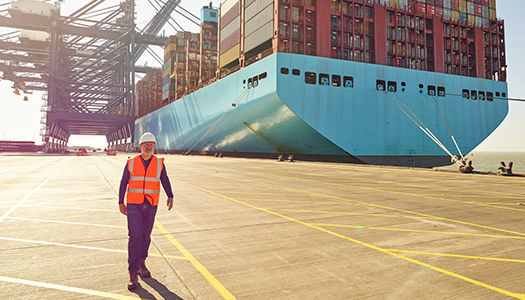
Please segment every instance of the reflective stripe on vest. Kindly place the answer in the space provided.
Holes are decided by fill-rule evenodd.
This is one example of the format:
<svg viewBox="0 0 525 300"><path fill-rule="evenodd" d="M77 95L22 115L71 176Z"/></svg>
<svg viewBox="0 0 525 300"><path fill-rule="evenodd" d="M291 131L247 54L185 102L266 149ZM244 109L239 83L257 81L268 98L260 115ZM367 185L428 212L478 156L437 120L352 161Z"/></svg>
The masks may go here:
<svg viewBox="0 0 525 300"><path fill-rule="evenodd" d="M158 203L160 196L160 177L163 166L163 159L158 159L155 155L152 158L146 170L143 163L140 155L133 158L128 159L128 170L130 173L130 177L127 190L127 204L142 204L145 198L154 206L158 205Z"/></svg>
<svg viewBox="0 0 525 300"><path fill-rule="evenodd" d="M159 179L155 178L143 177L139 177L131 176L129 180L143 181L156 182L160 182L160 177Z"/></svg>
<svg viewBox="0 0 525 300"><path fill-rule="evenodd" d="M128 193L141 193L150 194L160 194L160 189L156 190L148 189L134 189L128 188Z"/></svg>

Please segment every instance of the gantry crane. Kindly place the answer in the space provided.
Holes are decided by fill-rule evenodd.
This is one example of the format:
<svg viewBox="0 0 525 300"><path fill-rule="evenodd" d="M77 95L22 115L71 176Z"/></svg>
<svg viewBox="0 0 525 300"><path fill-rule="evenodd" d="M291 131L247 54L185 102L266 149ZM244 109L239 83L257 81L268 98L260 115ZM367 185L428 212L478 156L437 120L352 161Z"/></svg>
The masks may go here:
<svg viewBox="0 0 525 300"><path fill-rule="evenodd" d="M153 69L136 67L136 63L149 45L163 46L166 38L157 35L181 0L167 0L152 20L141 31L135 27L135 0L123 0L118 5L102 7L104 0L92 0L68 16L62 16L60 10L60 1L53 4L40 1L23 0L0 4L0 8L10 6L6 9L0 11L0 27L21 29L22 34L17 32L0 35L0 69L3 73L3 78L12 81L14 89L28 93L35 90L44 91L43 101L42 134L48 152L65 151L68 140L71 134L88 135L105 135L110 148L124 150L131 146L134 141L135 106L134 101L135 72L145 72Z"/></svg>

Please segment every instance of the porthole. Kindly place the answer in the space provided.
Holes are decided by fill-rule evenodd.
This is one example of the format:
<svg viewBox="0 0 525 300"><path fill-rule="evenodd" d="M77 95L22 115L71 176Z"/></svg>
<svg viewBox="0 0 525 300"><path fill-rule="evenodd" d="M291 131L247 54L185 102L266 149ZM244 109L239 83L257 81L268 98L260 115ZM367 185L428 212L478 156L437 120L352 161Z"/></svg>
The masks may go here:
<svg viewBox="0 0 525 300"><path fill-rule="evenodd" d="M481 91L479 91L478 94L479 101L480 100L484 101L485 99L485 92Z"/></svg>
<svg viewBox="0 0 525 300"><path fill-rule="evenodd" d="M340 87L341 85L341 76L339 75L332 75L332 86L336 87Z"/></svg>
<svg viewBox="0 0 525 300"><path fill-rule="evenodd" d="M446 93L445 92L445 87L439 87L438 85L438 96L441 97L445 97Z"/></svg>
<svg viewBox="0 0 525 300"><path fill-rule="evenodd" d="M317 80L316 79L316 73L312 72L305 72L305 83L310 84L316 84Z"/></svg>
<svg viewBox="0 0 525 300"><path fill-rule="evenodd" d="M471 98L472 100L476 100L478 99L477 92L477 91L472 90L471 93Z"/></svg>
<svg viewBox="0 0 525 300"><path fill-rule="evenodd" d="M388 81L388 87L387 85L388 92L397 92L397 82L392 81Z"/></svg>
<svg viewBox="0 0 525 300"><path fill-rule="evenodd" d="M353 77L349 76L344 76L343 79L343 83L345 88L353 88L354 86L354 81Z"/></svg>
<svg viewBox="0 0 525 300"><path fill-rule="evenodd" d="M487 101L493 101L494 94L491 92L487 92Z"/></svg>
<svg viewBox="0 0 525 300"><path fill-rule="evenodd" d="M329 82L329 76L328 74L320 73L319 76L319 85L325 86L329 86L330 85Z"/></svg>
<svg viewBox="0 0 525 300"><path fill-rule="evenodd" d="M436 94L436 90L435 86L430 86L429 84L428 89L428 95L431 96L435 96Z"/></svg>
<svg viewBox="0 0 525 300"><path fill-rule="evenodd" d="M376 90L381 91L385 91L385 87L386 83L384 80L377 80L376 83Z"/></svg>

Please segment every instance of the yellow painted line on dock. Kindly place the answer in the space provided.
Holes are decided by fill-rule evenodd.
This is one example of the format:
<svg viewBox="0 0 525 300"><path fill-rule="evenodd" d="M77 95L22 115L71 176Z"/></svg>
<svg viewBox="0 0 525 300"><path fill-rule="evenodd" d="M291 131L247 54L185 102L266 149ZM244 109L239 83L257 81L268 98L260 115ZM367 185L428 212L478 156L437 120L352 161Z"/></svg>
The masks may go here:
<svg viewBox="0 0 525 300"><path fill-rule="evenodd" d="M326 211L305 210L295 209L285 209L271 208L267 208L267 210L272 211L285 211L289 212L310 213L323 214L346 215L364 216L381 217L402 218L419 219L423 219L434 220L437 218L429 217L412 216L408 215L407 216L401 215L388 214L370 213L356 213L348 212Z"/></svg>
<svg viewBox="0 0 525 300"><path fill-rule="evenodd" d="M215 192L193 185L184 182L176 179L177 182L194 188L244 205L288 220L332 235L352 242L372 249L404 260L456 278L497 292L509 296L525 300L525 294L518 294L487 284L465 276L419 261L384 249L337 233L299 220L283 215L267 209L261 208Z"/></svg>
<svg viewBox="0 0 525 300"><path fill-rule="evenodd" d="M159 221L155 220L155 224L157 227L164 235L178 250L183 255L182 259L188 260L204 277L221 295L224 299L231 300L237 300L215 277L187 250L171 235ZM98 166L100 166L99 170L103 170L103 168L97 161L93 159ZM116 180L106 171L107 175L114 181ZM114 191L117 195L117 191L113 187L109 181L108 182ZM173 256L165 255L167 257L171 257Z"/></svg>
<svg viewBox="0 0 525 300"><path fill-rule="evenodd" d="M276 195L285 196L306 196L303 194L299 194L281 193L274 193L266 192L268 193L262 192L255 192L239 191L223 190L225 191L220 190L216 192L222 193L235 194L241 194L245 195L248 194L265 195L269 195L278 196Z"/></svg>
<svg viewBox="0 0 525 300"><path fill-rule="evenodd" d="M518 235L519 236L525 236L525 233L507 230L473 223L456 220L442 217L434 216L427 214L390 207L382 205L369 203L361 201L349 199L341 197L329 195L308 191L291 188L285 186L281 186L237 177L228 176L221 174L222 177L245 182L250 182L257 185L261 185L279 189L302 193L306 195L310 195L345 201L352 203L356 203L365 206L380 208L387 210L395 211L427 218L455 223L470 226L481 228ZM213 173L205 173L192 169L178 166L182 169L192 170L191 171L212 176L217 176ZM302 180L301 178L287 177L285 178L292 178L298 180ZM326 182L315 181L319 183L329 184ZM191 186L191 185L180 181L180 183ZM354 186L358 188L368 189L364 187Z"/></svg>
<svg viewBox="0 0 525 300"><path fill-rule="evenodd" d="M359 204L350 203L346 202L341 202L321 201L297 200L293 200L273 199L268 199L248 198L236 198L239 200L248 201L269 202L293 203L317 204L326 204L339 205L354 206L358 206Z"/></svg>
<svg viewBox="0 0 525 300"><path fill-rule="evenodd" d="M367 186L351 185L347 183L337 183L326 181L321 181L317 180L293 177L287 176L283 176L271 174L265 174L273 177L280 177L299 180L304 181L308 181L322 184L326 184L342 186L376 191L411 196L454 202L458 203L471 204L483 206L497 207L493 205L486 205L480 202L464 201L445 198L425 195L421 194L413 193L399 192L387 189L375 188ZM445 189L439 186L425 185L406 185L407 188L426 188L438 191L448 190L452 192L468 193L493 194L493 197L500 197L503 195L515 197L521 197L521 195L512 194L487 191L471 190L467 190L455 188L449 188ZM523 209L517 209L505 207L500 207L498 208L506 209L523 211ZM400 183L395 182L390 182L398 185ZM365 184L369 186L369 183Z"/></svg>
<svg viewBox="0 0 525 300"><path fill-rule="evenodd" d="M193 265L204 277L220 294L224 299L232 299L230 300L236 299L208 270L187 250L157 221L155 221L155 225L161 230L169 241L183 254L185 258L193 264Z"/></svg>
<svg viewBox="0 0 525 300"><path fill-rule="evenodd" d="M495 261L510 262L525 263L525 260L515 259L500 258L488 257L475 256L461 255L455 254L437 253L429 252L413 251L407 250L389 249L385 249L385 251L390 252L402 253L417 254L427 255L434 256L453 257L458 258L466 258L470 259L487 260Z"/></svg>
<svg viewBox="0 0 525 300"><path fill-rule="evenodd" d="M79 245L75 244L69 244L53 242L42 241L32 240L13 238L4 237L0 237L0 240L4 240L17 242L30 243L42 245L65 247L83 249L90 250L103 251L108 252L123 253L127 254L127 250L113 249L96 247ZM169 255L166 255L166 257L183 260L186 260L186 257ZM154 253L149 255L157 257L163 257L159 254Z"/></svg>
<svg viewBox="0 0 525 300"><path fill-rule="evenodd" d="M463 193L476 193L492 195L499 198L507 196L520 198L522 195L503 192L484 191L471 189L464 189L449 187L445 188L442 186L419 184L405 184L401 185L397 182L388 180L382 180L380 183L393 184L397 187L391 189L398 189L404 187L411 189L415 188L420 189L424 188L439 191L449 191L452 193L458 192ZM367 186L374 183L360 177L345 176L345 181L341 182L322 181L300 177L284 176L276 174L262 173L256 173L259 174L263 174L273 178L278 177L306 181L310 181L325 184L339 185L351 187L390 192L389 190L377 189L354 185L349 185L348 181L364 183ZM449 201L449 199L436 198L442 200ZM412 178L421 179L421 177L409 177ZM200 171L192 169L195 173ZM248 174L253 172L244 172ZM467 204L476 204L475 202ZM340 176L339 174L332 176ZM391 191L392 193L396 193L395 191ZM462 201L454 201L458 203Z"/></svg>
<svg viewBox="0 0 525 300"><path fill-rule="evenodd" d="M113 299L125 300L132 299L145 299L136 297L122 295L106 292L92 290L80 288L72 287L61 285L34 281L0 276L0 281L33 286L70 292L76 293ZM41 298L36 295L35 296L37 298Z"/></svg>
<svg viewBox="0 0 525 300"><path fill-rule="evenodd" d="M386 206L382 205L374 204L356 200L349 199L341 197L323 194L315 192L308 191L291 188L252 180L244 179L236 177L224 176L225 177L231 179L247 182L251 182L258 185L263 185L290 191L299 192L310 195L346 201L353 203L357 203L366 206L380 208L387 210L395 211L419 216L428 218L466 225L476 227L498 231L517 235L521 236L525 236L525 233L507 230L473 223L467 222L446 218L431 215L422 213L405 210ZM420 196L416 195L408 194L412 196ZM408 195L403 193L398 194ZM519 209L518 209L520 211L524 211Z"/></svg>
<svg viewBox="0 0 525 300"><path fill-rule="evenodd" d="M479 234L472 233L452 232L441 231L423 230L408 229L398 228L372 227L362 225L358 226L352 225L328 224L316 223L311 223L312 225L319 226L333 227L352 228L357 228L361 230L382 230L391 231L410 232L425 233L454 235L469 236L486 237L495 238L512 239L525 240L525 236L507 236L501 235Z"/></svg>

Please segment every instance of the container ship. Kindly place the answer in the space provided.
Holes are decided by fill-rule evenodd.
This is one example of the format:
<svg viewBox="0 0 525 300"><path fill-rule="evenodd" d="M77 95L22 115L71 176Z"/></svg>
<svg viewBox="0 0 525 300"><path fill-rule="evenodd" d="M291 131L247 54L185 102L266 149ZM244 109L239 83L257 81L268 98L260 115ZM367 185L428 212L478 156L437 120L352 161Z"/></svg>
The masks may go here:
<svg viewBox="0 0 525 300"><path fill-rule="evenodd" d="M158 137L157 151L211 155L276 158L281 155L303 160L328 161L400 166L429 167L447 165L469 153L492 133L506 117L508 110L505 51L504 21L497 18L495 0L375 0L223 0L217 10L210 4L201 10L201 33L179 32L165 43L164 70L145 79L142 88L137 85L135 140L144 132L150 131ZM149 82L160 82L162 77L162 92L146 102L144 95Z"/></svg>

